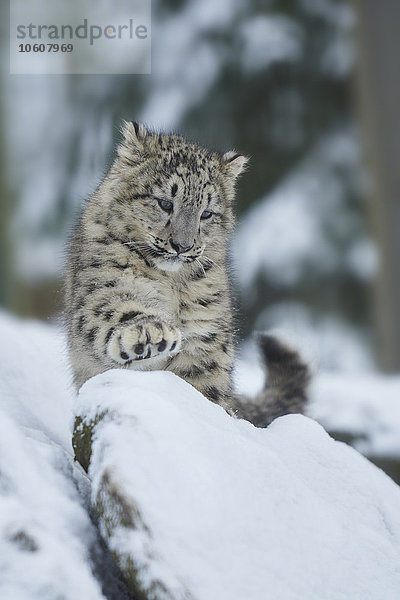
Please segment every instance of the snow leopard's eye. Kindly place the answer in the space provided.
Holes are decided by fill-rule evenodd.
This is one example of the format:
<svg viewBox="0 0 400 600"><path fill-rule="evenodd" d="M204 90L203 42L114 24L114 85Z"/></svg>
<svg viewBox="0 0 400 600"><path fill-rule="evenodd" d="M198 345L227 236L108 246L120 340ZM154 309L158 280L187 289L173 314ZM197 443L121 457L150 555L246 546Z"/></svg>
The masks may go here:
<svg viewBox="0 0 400 600"><path fill-rule="evenodd" d="M213 213L211 211L205 210L201 215L201 219L203 220L208 219L212 216Z"/></svg>
<svg viewBox="0 0 400 600"><path fill-rule="evenodd" d="M158 203L161 209L169 213L171 212L173 207L173 203L170 201L162 199L158 199Z"/></svg>

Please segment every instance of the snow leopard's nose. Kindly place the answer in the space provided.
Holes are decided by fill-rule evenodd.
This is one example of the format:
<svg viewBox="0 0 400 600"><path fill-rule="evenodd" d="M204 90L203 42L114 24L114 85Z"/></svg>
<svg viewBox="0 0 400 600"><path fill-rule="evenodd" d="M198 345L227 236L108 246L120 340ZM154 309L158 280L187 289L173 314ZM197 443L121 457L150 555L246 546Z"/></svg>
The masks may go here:
<svg viewBox="0 0 400 600"><path fill-rule="evenodd" d="M169 241L171 246L175 251L178 255L182 253L186 252L193 248L194 244L188 245L184 245L180 243L177 242L171 238Z"/></svg>

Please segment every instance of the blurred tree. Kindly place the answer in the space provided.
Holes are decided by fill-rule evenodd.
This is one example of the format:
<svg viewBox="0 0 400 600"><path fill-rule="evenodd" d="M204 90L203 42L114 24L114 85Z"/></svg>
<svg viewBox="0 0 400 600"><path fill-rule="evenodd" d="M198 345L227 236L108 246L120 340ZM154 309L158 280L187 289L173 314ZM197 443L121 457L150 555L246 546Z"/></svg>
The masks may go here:
<svg viewBox="0 0 400 600"><path fill-rule="evenodd" d="M379 348L379 357L382 368L392 372L400 371L400 264L400 168L399 164L400 148L400 74L399 66L400 40L398 29L400 21L400 3L396 0L383 0L379 2L372 0L357 0L359 56L358 97L364 133L364 147L372 178L370 210L372 225L380 248L380 263L376 285L375 310Z"/></svg>
<svg viewBox="0 0 400 600"><path fill-rule="evenodd" d="M7 168L8 160L7 145L5 133L6 115L5 117L4 94L0 95L0 305L11 308L13 304L12 299L12 292L13 252L10 228L10 222L12 211L12 204L10 183ZM9 21L8 7L5 2L0 5L0 55L2 59L0 63L0 88L4 87L5 79L5 73L8 68L6 61L7 53L5 48L7 41L6 28Z"/></svg>
<svg viewBox="0 0 400 600"><path fill-rule="evenodd" d="M6 162L5 143L2 124L4 112L0 103L0 200L0 292L0 305L4 306L8 308L12 305L11 298L11 287L10 283L11 273L11 257L12 253L9 227L11 208L9 183L7 179Z"/></svg>

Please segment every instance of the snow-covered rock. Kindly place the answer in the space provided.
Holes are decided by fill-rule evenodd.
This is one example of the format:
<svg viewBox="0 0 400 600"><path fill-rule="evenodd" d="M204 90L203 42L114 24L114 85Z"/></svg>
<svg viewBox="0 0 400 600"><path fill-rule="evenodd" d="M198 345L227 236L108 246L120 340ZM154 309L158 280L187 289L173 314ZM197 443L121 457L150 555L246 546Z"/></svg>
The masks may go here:
<svg viewBox="0 0 400 600"><path fill-rule="evenodd" d="M85 384L75 410L90 422L102 415L94 433L90 474L93 479L91 500L101 514L102 533L123 566L140 566L136 573L131 569L134 585L147 589L155 582L147 598L181 598L221 600L278 598L282 600L391 600L400 597L400 545L399 488L352 449L333 441L316 422L298 416L284 417L263 431L231 418L182 381L168 373L136 373L117 371L103 374ZM108 561L94 554L101 551L96 529L88 516L85 493L91 485L73 461L70 426L75 395L70 384L63 335L55 326L19 320L0 312L0 558L0 600L125 599L129 597ZM312 414L329 427L371 433L369 448L396 453L396 432L400 431L397 406L399 380L370 375L318 374L314 381Z"/></svg>
<svg viewBox="0 0 400 600"><path fill-rule="evenodd" d="M173 374L164 372L138 373L118 370L107 372L88 381L81 390L75 412L82 421L74 434L79 450L92 434L89 474L92 479L92 503L97 508L103 535L124 572L131 589L140 590L150 599L258 600L267 597L283 600L396 600L400 595L400 490L385 474L348 446L331 439L317 423L301 416L288 416L275 421L267 430L257 429L245 421L235 420Z"/></svg>

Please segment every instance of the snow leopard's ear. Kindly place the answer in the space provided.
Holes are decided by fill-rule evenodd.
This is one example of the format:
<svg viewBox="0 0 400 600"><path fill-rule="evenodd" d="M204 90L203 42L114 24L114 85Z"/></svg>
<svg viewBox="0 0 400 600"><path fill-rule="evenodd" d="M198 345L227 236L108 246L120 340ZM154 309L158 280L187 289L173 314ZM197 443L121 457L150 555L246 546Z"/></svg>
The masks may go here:
<svg viewBox="0 0 400 600"><path fill-rule="evenodd" d="M123 142L118 149L118 154L122 157L128 158L127 153L140 154L143 149L143 145L148 133L144 125L132 122L123 121L121 129L124 138Z"/></svg>
<svg viewBox="0 0 400 600"><path fill-rule="evenodd" d="M222 166L223 172L234 179L236 179L244 170L249 159L245 156L240 154L235 151L230 151L225 153L222 157Z"/></svg>

